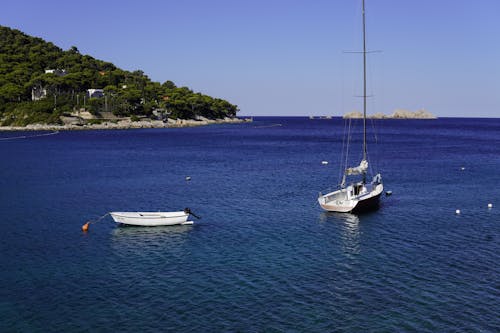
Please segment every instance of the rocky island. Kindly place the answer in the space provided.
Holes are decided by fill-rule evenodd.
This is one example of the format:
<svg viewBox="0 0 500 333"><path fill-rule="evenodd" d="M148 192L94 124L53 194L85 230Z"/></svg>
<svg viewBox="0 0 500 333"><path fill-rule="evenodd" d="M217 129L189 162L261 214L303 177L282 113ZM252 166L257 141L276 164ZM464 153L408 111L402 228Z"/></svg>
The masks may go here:
<svg viewBox="0 0 500 333"><path fill-rule="evenodd" d="M162 83L152 81L141 70L129 71L118 68L114 64L81 54L75 45L65 51L51 43L25 34L18 30L0 26L0 130L21 130L26 129L37 130L131 128L174 127L203 125L215 123L229 123L245 121L236 117L238 107L225 100L194 92L187 87L177 87L173 82L168 80Z"/></svg>
<svg viewBox="0 0 500 333"><path fill-rule="evenodd" d="M390 115L386 115L382 113L376 113L372 115L367 115L367 118L374 119L437 119L437 117L431 113L423 109L418 110L414 112L406 110L401 109L397 109ZM347 113L342 117L345 119L352 119L363 118L363 113L356 111L351 112Z"/></svg>

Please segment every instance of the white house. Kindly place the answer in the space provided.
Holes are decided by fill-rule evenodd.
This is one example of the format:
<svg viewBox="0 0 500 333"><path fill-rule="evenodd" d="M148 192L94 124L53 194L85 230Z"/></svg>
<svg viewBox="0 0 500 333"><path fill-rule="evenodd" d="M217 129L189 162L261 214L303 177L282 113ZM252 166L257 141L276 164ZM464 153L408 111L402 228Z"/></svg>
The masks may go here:
<svg viewBox="0 0 500 333"><path fill-rule="evenodd" d="M57 76L65 76L67 73L68 72L64 69L45 69L45 74L53 74Z"/></svg>
<svg viewBox="0 0 500 333"><path fill-rule="evenodd" d="M152 113L156 118L158 120L167 120L169 115L170 115L170 112L163 108L155 108L152 112Z"/></svg>
<svg viewBox="0 0 500 333"><path fill-rule="evenodd" d="M100 98L104 96L104 92L103 89L87 89L87 93L90 99L91 98Z"/></svg>
<svg viewBox="0 0 500 333"><path fill-rule="evenodd" d="M47 96L47 90L41 86L39 85L33 87L31 92L32 94L32 99L33 101L37 101L43 99Z"/></svg>

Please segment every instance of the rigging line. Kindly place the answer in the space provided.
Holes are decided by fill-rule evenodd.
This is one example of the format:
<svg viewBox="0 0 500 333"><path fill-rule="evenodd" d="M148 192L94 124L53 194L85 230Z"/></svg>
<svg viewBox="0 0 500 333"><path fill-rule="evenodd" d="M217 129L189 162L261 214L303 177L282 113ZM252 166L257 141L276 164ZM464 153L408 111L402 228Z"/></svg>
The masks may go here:
<svg viewBox="0 0 500 333"><path fill-rule="evenodd" d="M377 162L376 166L379 171L380 169L380 165L381 165L380 161L382 160L382 153L383 145L380 144L383 142L383 138L380 140L377 133L381 133L382 121L372 120L374 125L374 131L376 138L376 145L377 153L376 162Z"/></svg>
<svg viewBox="0 0 500 333"><path fill-rule="evenodd" d="M349 119L349 123L347 139L346 153L345 160L345 169L347 169L348 162L349 148L351 136L351 119ZM343 171L345 171L344 169Z"/></svg>
<svg viewBox="0 0 500 333"><path fill-rule="evenodd" d="M373 119L371 119L371 123L374 137L375 141L376 150L375 165L377 169L379 168L380 164L380 148L377 133L377 129L375 126L375 120Z"/></svg>
<svg viewBox="0 0 500 333"><path fill-rule="evenodd" d="M378 144L378 138L376 129L374 124L375 122L373 118L371 120L370 118L372 127L373 135L375 140L375 144Z"/></svg>
<svg viewBox="0 0 500 333"><path fill-rule="evenodd" d="M341 153L339 167L340 165L339 171L338 184L340 184L342 179L343 169L343 164L345 149L346 138L347 128L347 119L344 119L344 128L342 140L342 148Z"/></svg>
<svg viewBox="0 0 500 333"><path fill-rule="evenodd" d="M369 162L368 165L368 166L370 170L370 173L373 177L374 173L373 168L373 163L371 163L371 158L369 153L367 149L367 161Z"/></svg>
<svg viewBox="0 0 500 333"><path fill-rule="evenodd" d="M4 141L21 139L25 139L30 138L47 136L54 135L59 133L59 131L53 131L55 132L41 134L33 135L26 135L11 137L4 138L0 138L0 141Z"/></svg>

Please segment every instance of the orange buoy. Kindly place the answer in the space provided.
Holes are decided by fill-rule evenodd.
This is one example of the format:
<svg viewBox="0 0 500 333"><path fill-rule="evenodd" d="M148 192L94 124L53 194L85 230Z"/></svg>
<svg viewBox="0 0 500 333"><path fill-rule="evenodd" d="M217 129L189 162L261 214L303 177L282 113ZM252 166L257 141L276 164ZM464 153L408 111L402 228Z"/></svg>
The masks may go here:
<svg viewBox="0 0 500 333"><path fill-rule="evenodd" d="M82 227L82 231L87 232L89 227L89 222L85 223Z"/></svg>

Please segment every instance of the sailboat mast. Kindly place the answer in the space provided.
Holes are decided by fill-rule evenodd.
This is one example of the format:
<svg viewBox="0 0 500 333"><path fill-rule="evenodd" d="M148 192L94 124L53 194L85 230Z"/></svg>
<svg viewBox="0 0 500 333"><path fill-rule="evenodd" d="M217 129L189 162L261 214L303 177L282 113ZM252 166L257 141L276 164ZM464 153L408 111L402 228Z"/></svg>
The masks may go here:
<svg viewBox="0 0 500 333"><path fill-rule="evenodd" d="M366 100L367 96L366 75L366 35L365 12L365 0L362 0L362 7L363 29L363 160L367 160L367 152L366 131Z"/></svg>

